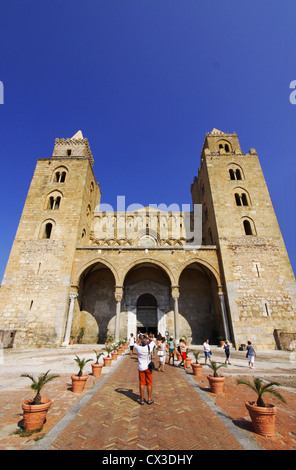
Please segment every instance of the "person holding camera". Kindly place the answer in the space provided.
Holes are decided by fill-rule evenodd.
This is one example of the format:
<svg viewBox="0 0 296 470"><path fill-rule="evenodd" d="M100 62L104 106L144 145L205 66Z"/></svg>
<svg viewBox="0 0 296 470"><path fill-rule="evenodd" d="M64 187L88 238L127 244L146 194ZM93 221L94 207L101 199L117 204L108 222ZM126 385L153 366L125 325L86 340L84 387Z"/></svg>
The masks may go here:
<svg viewBox="0 0 296 470"><path fill-rule="evenodd" d="M149 342L149 338L147 334L145 334L135 343L134 348L138 355L138 366L139 378L140 404L144 406L144 397L145 385L147 388L148 399L147 404L150 405L154 403L151 397L152 395L152 387L153 383L152 378L152 370L149 366L151 359L153 348L156 346L154 341Z"/></svg>

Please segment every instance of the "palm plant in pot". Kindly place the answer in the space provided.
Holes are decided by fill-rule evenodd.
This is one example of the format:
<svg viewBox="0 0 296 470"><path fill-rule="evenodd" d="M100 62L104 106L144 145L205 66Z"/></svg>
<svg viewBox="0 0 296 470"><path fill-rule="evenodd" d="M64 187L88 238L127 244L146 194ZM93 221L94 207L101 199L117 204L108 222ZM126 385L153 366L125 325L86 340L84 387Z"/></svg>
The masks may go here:
<svg viewBox="0 0 296 470"><path fill-rule="evenodd" d="M118 353L118 345L119 344L116 343L112 344L112 350L111 355L113 360L117 360L119 354Z"/></svg>
<svg viewBox="0 0 296 470"><path fill-rule="evenodd" d="M189 357L189 353L190 351L188 347L186 350L186 358L184 362L184 367L186 368L190 368L191 364L192 358Z"/></svg>
<svg viewBox="0 0 296 470"><path fill-rule="evenodd" d="M222 367L227 367L227 365L225 364L218 364L217 362L210 360L209 366L212 370L213 371L213 375L208 375L207 377L210 387L211 391L216 394L221 393L223 393L224 389L224 385L225 377L220 375L218 375L217 371Z"/></svg>
<svg viewBox="0 0 296 470"><path fill-rule="evenodd" d="M201 364L198 362L200 353L199 351L192 351L195 359L195 360L196 361L191 364L194 376L200 376L202 373L202 364Z"/></svg>
<svg viewBox="0 0 296 470"><path fill-rule="evenodd" d="M86 364L92 360L92 359L79 358L76 354L76 356L74 360L78 363L79 370L78 374L75 374L71 376L72 382L72 389L73 393L82 393L85 387L86 382L88 378L88 374L83 374L83 370Z"/></svg>
<svg viewBox="0 0 296 470"><path fill-rule="evenodd" d="M113 350L113 347L108 345L105 345L104 351L106 351L108 355L103 357L104 365L104 366L108 367L111 366L112 359L111 354Z"/></svg>
<svg viewBox="0 0 296 470"><path fill-rule="evenodd" d="M23 374L20 376L30 378L32 382L31 387L36 393L35 397L32 399L25 400L22 405L23 413L23 426L26 431L32 431L38 429L42 427L46 417L48 410L52 403L50 399L41 397L41 390L46 384L59 376L54 374L49 374L49 369L47 372L39 375L36 380L32 375L28 374Z"/></svg>
<svg viewBox="0 0 296 470"><path fill-rule="evenodd" d="M277 410L275 406L271 404L265 404L261 396L267 393L271 394L284 403L286 403L285 399L273 386L280 386L279 382L273 382L265 383L260 379L254 376L252 383L247 380L243 379L238 380L238 385L242 384L251 388L257 395L257 402L246 402L245 405L249 413L255 432L266 437L272 437L275 433L275 418Z"/></svg>
<svg viewBox="0 0 296 470"><path fill-rule="evenodd" d="M105 354L103 352L94 350L94 351L96 355L96 362L91 364L92 368L92 375L96 377L100 376L102 371L103 363L99 363L99 358Z"/></svg>

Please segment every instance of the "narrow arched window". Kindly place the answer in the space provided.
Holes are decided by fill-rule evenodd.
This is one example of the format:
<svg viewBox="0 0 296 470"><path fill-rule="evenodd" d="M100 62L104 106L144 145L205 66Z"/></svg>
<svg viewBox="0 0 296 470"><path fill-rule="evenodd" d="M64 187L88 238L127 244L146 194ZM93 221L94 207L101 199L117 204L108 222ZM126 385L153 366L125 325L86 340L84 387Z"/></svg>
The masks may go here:
<svg viewBox="0 0 296 470"><path fill-rule="evenodd" d="M240 169L236 169L235 174L237 180L242 180L241 172Z"/></svg>
<svg viewBox="0 0 296 470"><path fill-rule="evenodd" d="M225 151L228 153L230 151L229 146L228 144L225 144Z"/></svg>
<svg viewBox="0 0 296 470"><path fill-rule="evenodd" d="M242 193L241 198L241 199L243 206L247 206L249 205L248 203L248 199L246 194L244 193Z"/></svg>
<svg viewBox="0 0 296 470"><path fill-rule="evenodd" d="M63 183L65 182L66 176L66 172L65 171L61 173L61 175L60 182Z"/></svg>
<svg viewBox="0 0 296 470"><path fill-rule="evenodd" d="M235 174L233 169L231 169L229 170L230 178L231 180L235 180Z"/></svg>
<svg viewBox="0 0 296 470"><path fill-rule="evenodd" d="M61 200L61 198L59 195L55 200L54 204L54 208L55 210L59 209Z"/></svg>
<svg viewBox="0 0 296 470"><path fill-rule="evenodd" d="M241 206L242 204L240 195L237 193L235 193L235 197L236 203L237 206Z"/></svg>
<svg viewBox="0 0 296 470"><path fill-rule="evenodd" d="M250 221L248 220L244 220L243 223L246 236L247 235L253 235L253 233Z"/></svg>
<svg viewBox="0 0 296 470"><path fill-rule="evenodd" d="M52 231L52 223L48 223L45 225L43 238L49 239L51 235Z"/></svg>

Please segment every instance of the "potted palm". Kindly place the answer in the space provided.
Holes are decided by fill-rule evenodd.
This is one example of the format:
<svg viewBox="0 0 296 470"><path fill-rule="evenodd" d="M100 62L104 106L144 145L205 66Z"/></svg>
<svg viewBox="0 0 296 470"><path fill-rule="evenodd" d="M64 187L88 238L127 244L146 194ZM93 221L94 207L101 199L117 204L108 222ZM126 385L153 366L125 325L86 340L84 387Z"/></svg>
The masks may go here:
<svg viewBox="0 0 296 470"><path fill-rule="evenodd" d="M20 376L30 378L32 382L31 387L36 393L35 398L25 400L22 405L23 413L23 426L26 431L32 431L38 429L42 427L46 417L48 410L52 403L50 399L41 397L41 390L46 384L59 376L54 374L49 374L49 369L47 372L39 375L36 380L32 375L28 374L23 374Z"/></svg>
<svg viewBox="0 0 296 470"><path fill-rule="evenodd" d="M112 359L111 354L113 350L113 347L108 345L105 345L104 351L108 352L107 353L107 356L103 356L104 366L108 367L111 366Z"/></svg>
<svg viewBox="0 0 296 470"><path fill-rule="evenodd" d="M84 335L85 329L84 327L81 327L77 338L78 344L81 344L82 343L82 339Z"/></svg>
<svg viewBox="0 0 296 470"><path fill-rule="evenodd" d="M225 364L218 364L217 362L210 360L209 366L212 370L213 371L213 375L208 375L207 377L210 387L211 391L216 394L221 393L223 393L224 389L224 385L225 377L220 375L218 375L217 371L222 367L227 367L227 365Z"/></svg>
<svg viewBox="0 0 296 470"><path fill-rule="evenodd" d="M119 354L118 353L118 347L117 343L114 343L112 346L111 357L112 355L112 360L117 360Z"/></svg>
<svg viewBox="0 0 296 470"><path fill-rule="evenodd" d="M87 362L91 361L91 359L79 358L76 354L76 358L74 359L77 363L79 368L79 370L78 374L75 374L71 376L72 382L72 389L73 393L82 393L85 387L86 382L88 378L88 374L83 374L83 370Z"/></svg>
<svg viewBox="0 0 296 470"><path fill-rule="evenodd" d="M103 352L99 352L95 350L94 351L96 355L96 362L91 364L92 368L92 375L96 377L100 376L102 371L103 363L99 363L99 361L100 357L104 355Z"/></svg>
<svg viewBox="0 0 296 470"><path fill-rule="evenodd" d="M200 376L202 373L202 364L201 364L198 362L200 353L199 351L192 351L195 359L195 360L196 361L191 364L194 376Z"/></svg>
<svg viewBox="0 0 296 470"><path fill-rule="evenodd" d="M257 402L246 402L245 405L249 413L255 432L266 437L272 437L275 433L275 418L277 410L275 406L271 404L265 404L262 398L262 395L268 393L285 403L287 403L285 399L273 386L280 386L279 382L270 382L266 384L260 379L254 376L252 383L247 380L241 379L236 383L245 385L251 388L257 395Z"/></svg>

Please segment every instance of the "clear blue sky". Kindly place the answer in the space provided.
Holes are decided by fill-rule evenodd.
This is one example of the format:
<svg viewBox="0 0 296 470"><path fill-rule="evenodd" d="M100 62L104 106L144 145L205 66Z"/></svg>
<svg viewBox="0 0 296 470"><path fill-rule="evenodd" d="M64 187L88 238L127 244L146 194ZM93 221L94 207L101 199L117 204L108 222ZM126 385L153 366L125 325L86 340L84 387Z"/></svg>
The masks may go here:
<svg viewBox="0 0 296 470"><path fill-rule="evenodd" d="M296 106L289 102L289 83L296 78L296 0L210 0L10 0L2 3L0 14L0 80L4 85L4 104L0 104L1 154L1 196L0 281L3 275L37 159L51 157L55 137L72 137L79 128L88 139L95 159L94 171L102 190L102 201L115 206L117 195L125 195L127 204L191 203L190 185L198 171L201 149L205 134L215 127L226 132L237 132L243 152L247 153L252 146L257 150L294 271L296 273L295 224L296 136Z"/></svg>

